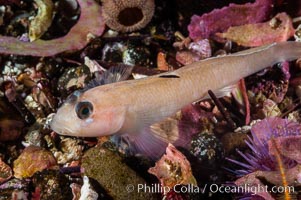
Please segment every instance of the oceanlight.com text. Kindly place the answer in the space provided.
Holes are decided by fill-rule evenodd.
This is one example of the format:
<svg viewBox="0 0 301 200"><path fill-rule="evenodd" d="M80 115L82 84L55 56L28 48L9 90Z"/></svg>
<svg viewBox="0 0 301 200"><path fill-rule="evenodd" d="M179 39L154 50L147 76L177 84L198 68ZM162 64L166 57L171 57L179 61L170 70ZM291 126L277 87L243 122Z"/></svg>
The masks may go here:
<svg viewBox="0 0 301 200"><path fill-rule="evenodd" d="M127 193L128 192L136 192L141 193L139 192L148 193L160 193L165 194L172 190L177 193L203 193L207 192L212 193L216 193L241 194L245 193L256 194L264 192L277 193L294 193L295 191L294 187L292 186L274 186L270 187L258 184L259 185L249 185L247 184L239 186L231 185L206 184L203 187L199 187L195 185L180 185L178 184L171 188L166 186L162 186L161 184L150 184L152 185L144 184L139 184L135 186L135 185L130 184L126 186Z"/></svg>

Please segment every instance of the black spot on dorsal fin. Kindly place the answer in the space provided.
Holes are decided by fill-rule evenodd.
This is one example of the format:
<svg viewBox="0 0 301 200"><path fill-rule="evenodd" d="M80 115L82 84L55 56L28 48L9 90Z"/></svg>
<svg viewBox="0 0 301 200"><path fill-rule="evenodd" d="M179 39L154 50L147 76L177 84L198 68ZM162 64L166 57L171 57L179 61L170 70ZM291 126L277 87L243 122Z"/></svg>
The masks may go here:
<svg viewBox="0 0 301 200"><path fill-rule="evenodd" d="M163 74L165 75L161 75L158 77L163 78L179 78L181 77L175 74Z"/></svg>

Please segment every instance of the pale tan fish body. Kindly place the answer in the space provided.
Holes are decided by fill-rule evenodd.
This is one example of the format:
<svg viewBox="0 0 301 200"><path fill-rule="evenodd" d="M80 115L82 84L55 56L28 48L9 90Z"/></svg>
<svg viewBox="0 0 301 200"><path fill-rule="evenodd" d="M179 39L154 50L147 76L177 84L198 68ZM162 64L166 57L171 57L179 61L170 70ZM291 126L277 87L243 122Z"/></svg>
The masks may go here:
<svg viewBox="0 0 301 200"><path fill-rule="evenodd" d="M206 95L208 90L216 91L220 89L235 83L242 78L252 74L272 65L282 61L290 61L301 57L301 43L293 42L284 42L261 47L255 48L229 55L217 57L199 61L174 71L137 80L131 80L114 83L96 87L74 96L73 100L69 100L60 108L55 116L51 125L52 129L60 134L73 136L88 137L93 137L117 134L125 134L138 150L153 157L164 151L166 142L163 135L161 140L151 131L150 126L172 115L185 106L200 99ZM78 107L82 108L93 107L83 120L78 117ZM89 102L87 107L78 102Z"/></svg>

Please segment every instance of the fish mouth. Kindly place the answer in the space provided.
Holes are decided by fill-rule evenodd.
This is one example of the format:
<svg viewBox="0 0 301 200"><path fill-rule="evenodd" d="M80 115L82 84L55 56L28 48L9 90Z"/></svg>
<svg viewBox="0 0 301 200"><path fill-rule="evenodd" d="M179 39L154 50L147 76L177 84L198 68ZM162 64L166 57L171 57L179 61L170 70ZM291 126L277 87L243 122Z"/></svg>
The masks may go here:
<svg viewBox="0 0 301 200"><path fill-rule="evenodd" d="M72 136L75 134L72 134L71 130L69 130L66 128L62 129L52 129L52 130L60 135L68 136Z"/></svg>
<svg viewBox="0 0 301 200"><path fill-rule="evenodd" d="M61 135L71 136L75 136L76 135L74 131L75 130L73 130L69 127L68 127L66 123L63 122L65 121L60 119L55 115L52 119L50 123L50 128L55 132Z"/></svg>

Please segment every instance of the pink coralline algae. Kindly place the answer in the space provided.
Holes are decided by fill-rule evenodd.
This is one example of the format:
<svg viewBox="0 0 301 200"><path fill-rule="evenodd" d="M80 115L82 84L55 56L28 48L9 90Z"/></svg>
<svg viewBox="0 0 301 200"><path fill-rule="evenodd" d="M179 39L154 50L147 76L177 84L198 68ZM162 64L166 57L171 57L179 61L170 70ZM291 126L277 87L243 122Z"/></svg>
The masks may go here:
<svg viewBox="0 0 301 200"><path fill-rule="evenodd" d="M87 45L89 41L89 37L94 36L99 36L103 33L105 26L101 11L101 7L93 0L78 0L81 10L80 18L75 26L71 28L71 29L67 35L63 37L51 40L38 40L31 42L25 42L18 39L19 38L4 36L0 36L0 54L30 55L33 56L45 56L43 57L51 56L67 51L74 51L79 50L83 48Z"/></svg>
<svg viewBox="0 0 301 200"><path fill-rule="evenodd" d="M184 155L180 152L171 144L169 144L166 150L166 154L162 156L162 158L158 161L156 163L155 167L149 168L148 172L154 175L159 179L162 186L165 187L173 188L173 187L178 184L189 185L187 184L197 185L197 184L196 180L192 174L192 172L191 167L189 162Z"/></svg>
<svg viewBox="0 0 301 200"><path fill-rule="evenodd" d="M259 73L256 75L256 79L253 80L252 87L251 91L256 95L260 95L262 94L269 99L275 102L276 103L281 103L287 93L289 87L289 83L292 84L292 81L289 81L291 75L289 71L290 67L290 63L288 62L283 62L280 64L281 68L282 69L276 68L278 69L272 68L268 69L263 73ZM261 82L256 81L260 78Z"/></svg>
<svg viewBox="0 0 301 200"><path fill-rule="evenodd" d="M179 134L183 136L186 136L184 140L188 142L188 144L183 144L183 139L174 143L175 145L176 146L180 145L178 146L188 147L185 145L189 145L193 137L202 131L210 129L211 123L210 125L210 120L214 117L212 113L203 111L200 106L200 105L197 104L193 105L189 105L181 109L181 117L178 123L178 126Z"/></svg>
<svg viewBox="0 0 301 200"><path fill-rule="evenodd" d="M268 142L269 150L270 154L274 155L275 153L275 149L281 149L280 154L285 157L289 158L296 161L297 163L301 164L301 135L296 135L298 136L292 136L275 138L274 141L275 141L275 145L270 141Z"/></svg>
<svg viewBox="0 0 301 200"><path fill-rule="evenodd" d="M291 18L285 13L279 13L273 18L269 21L264 23L253 24L249 24L240 26L230 27L226 32L222 33L215 34L219 37L227 39L237 43L239 45L249 47L255 47L270 44L276 42L282 42L287 40L294 35L295 31L292 22Z"/></svg>
<svg viewBox="0 0 301 200"><path fill-rule="evenodd" d="M257 186L256 187L260 186L265 187L262 182L258 179L260 177L263 181L263 179L275 185L282 186L283 186L282 178L280 173L278 172L280 171L256 171L238 179L238 180L235 181L235 184L241 186L248 185L249 188L253 186ZM290 186L297 186L301 183L301 179L297 179L301 176L301 166L300 164L288 169L286 169L285 173L287 184ZM267 192L262 191L256 194L257 195L264 197L265 200L267 200L270 198L265 198L270 196L271 195ZM271 198L271 200L276 200L273 198Z"/></svg>
<svg viewBox="0 0 301 200"><path fill-rule="evenodd" d="M12 171L10 167L6 163L1 160L1 157L0 160L0 184L10 179L12 175Z"/></svg>
<svg viewBox="0 0 301 200"><path fill-rule="evenodd" d="M203 59L211 57L212 53L212 51L209 40L207 39L203 39L205 40L200 40L193 42L189 43L188 47L187 45L187 50L181 50L177 52L176 57L177 61L184 65L187 65L200 60Z"/></svg>
<svg viewBox="0 0 301 200"><path fill-rule="evenodd" d="M245 24L258 23L267 20L269 16L272 9L273 4L273 0L258 0L254 3L248 3L243 5L231 4L227 7L222 8L220 9L216 9L209 13L205 14L201 16L196 15L192 15L191 22L188 27L189 32L189 36L193 39L204 39L208 38L212 36L217 32L222 32L226 31L229 27L233 26L237 26Z"/></svg>
<svg viewBox="0 0 301 200"><path fill-rule="evenodd" d="M0 5L12 5L13 4L20 5L20 0L0 0Z"/></svg>
<svg viewBox="0 0 301 200"><path fill-rule="evenodd" d="M263 190L256 191L256 194L253 194L255 193L249 195L250 191L247 190L251 190L248 188L265 188L264 184L255 176L260 175L255 172L253 173L245 176L235 181L235 183L236 185L242 187L240 188L244 188L245 184L247 186L246 191L242 190L241 193L245 193L241 199L251 199L257 200L255 199L271 200L275 200L267 191ZM278 173L279 175L279 172Z"/></svg>
<svg viewBox="0 0 301 200"><path fill-rule="evenodd" d="M181 50L183 51L178 51L176 54L176 60L183 65L188 65L198 61L201 59L200 56L195 53L188 50Z"/></svg>
<svg viewBox="0 0 301 200"><path fill-rule="evenodd" d="M35 173L39 171L41 171L45 169L53 169L57 168L57 164L56 160L53 156L52 153L40 147L34 146L30 146L24 149L24 150L18 158L14 161L14 165L13 169L15 177L20 179L22 178L26 178L30 177Z"/></svg>

